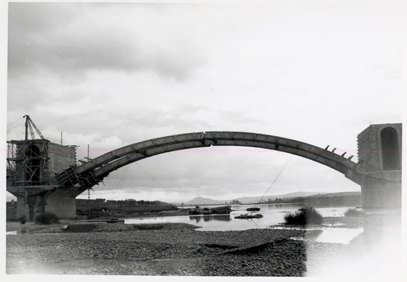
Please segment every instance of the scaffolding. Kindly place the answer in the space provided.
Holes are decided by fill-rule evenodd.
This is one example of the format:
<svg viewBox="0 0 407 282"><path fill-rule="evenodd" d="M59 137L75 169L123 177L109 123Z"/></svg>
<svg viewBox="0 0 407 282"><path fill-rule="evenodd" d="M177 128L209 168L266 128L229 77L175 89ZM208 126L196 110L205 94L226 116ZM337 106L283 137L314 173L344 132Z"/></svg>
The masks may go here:
<svg viewBox="0 0 407 282"><path fill-rule="evenodd" d="M49 141L44 139L35 139L37 140L7 141L8 145L7 166L7 179L11 186L30 186L47 185L49 178L48 170L49 166L48 149L48 145Z"/></svg>

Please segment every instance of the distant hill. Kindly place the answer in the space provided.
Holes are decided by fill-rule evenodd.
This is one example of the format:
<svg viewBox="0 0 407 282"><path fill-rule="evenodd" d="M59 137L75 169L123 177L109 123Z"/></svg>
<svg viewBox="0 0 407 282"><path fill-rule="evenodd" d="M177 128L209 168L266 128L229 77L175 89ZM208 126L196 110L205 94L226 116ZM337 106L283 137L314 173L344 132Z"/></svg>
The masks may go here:
<svg viewBox="0 0 407 282"><path fill-rule="evenodd" d="M361 192L359 191L357 192L344 192L330 193L326 193L308 196L306 197L311 198L311 197L313 198L328 197L345 196L356 196L361 195Z"/></svg>
<svg viewBox="0 0 407 282"><path fill-rule="evenodd" d="M278 195L264 196L263 198L258 196L259 197L244 197L233 199L236 200L237 200L242 203L255 203L260 202L260 200L264 201L273 200L277 198L287 198L304 197L321 194L325 194L327 193L309 192L292 192L294 193L290 193Z"/></svg>
<svg viewBox="0 0 407 282"><path fill-rule="evenodd" d="M309 205L320 205L322 204L327 205L350 206L361 206L361 192L340 192L338 193L330 193L320 194L303 197L291 197L279 200L282 202L299 203Z"/></svg>
<svg viewBox="0 0 407 282"><path fill-rule="evenodd" d="M224 201L220 201L211 199L209 198L197 197L189 201L184 203L184 205L208 205L223 204L226 202Z"/></svg>
<svg viewBox="0 0 407 282"><path fill-rule="evenodd" d="M360 197L361 192L339 192L333 193L319 192L294 192L285 194L268 196L260 197L262 196L252 197L243 197L237 198L230 200L214 200L210 198L197 197L189 201L184 203L184 205L222 205L226 203L230 203L232 201L238 201L243 204L259 203L260 201L267 202L270 198L270 201L274 201L277 199L285 201L289 201L294 200L295 202L300 201L315 201L319 199L324 200L329 200L329 198L335 198L336 202L340 198L344 199L347 198ZM334 201L334 199L330 200Z"/></svg>
<svg viewBox="0 0 407 282"><path fill-rule="evenodd" d="M292 192L294 193L289 193L281 195L275 196L272 197L275 198L280 198L297 197L305 197L313 195L319 195L328 194L325 192L320 193L316 192Z"/></svg>
<svg viewBox="0 0 407 282"><path fill-rule="evenodd" d="M253 197L242 197L224 201L225 200L214 200L210 198L198 197L195 198L189 201L184 203L184 205L210 205L225 204L225 202L229 203L230 202L236 200L243 204L253 203L257 203L261 200L266 201L268 201L268 199L273 200L277 198L289 198L304 197L321 194L319 195L325 194L327 193L307 192L295 192L291 193L283 194L279 195L265 196L262 198L261 196Z"/></svg>

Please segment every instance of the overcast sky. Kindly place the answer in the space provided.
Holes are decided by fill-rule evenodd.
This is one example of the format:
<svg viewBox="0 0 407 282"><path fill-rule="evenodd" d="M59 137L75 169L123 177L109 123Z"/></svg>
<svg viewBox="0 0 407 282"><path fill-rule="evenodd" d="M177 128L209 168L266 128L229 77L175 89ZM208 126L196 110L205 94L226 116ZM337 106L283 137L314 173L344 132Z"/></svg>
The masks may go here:
<svg viewBox="0 0 407 282"><path fill-rule="evenodd" d="M153 138L183 133L206 131L242 131L275 135L305 142L323 148L329 145L339 154L346 152L357 160L357 135L371 124L402 122L402 26L403 10L393 5L307 5L277 5L270 1L267 5L195 4L92 4L9 3L8 16L7 121L7 140L24 140L24 115L29 115L45 137L52 142L60 143L63 131L63 145L78 145L78 160L86 156L89 143L91 158L120 147ZM149 158L127 166L113 173L91 192L91 198L153 200L172 202L185 202L197 196L226 200L244 196L255 196L272 195L301 191L316 192L360 191L360 187L332 169L305 159L276 151L238 147L213 147L173 152ZM271 188L272 183L285 165L284 170ZM79 197L88 198L86 192Z"/></svg>

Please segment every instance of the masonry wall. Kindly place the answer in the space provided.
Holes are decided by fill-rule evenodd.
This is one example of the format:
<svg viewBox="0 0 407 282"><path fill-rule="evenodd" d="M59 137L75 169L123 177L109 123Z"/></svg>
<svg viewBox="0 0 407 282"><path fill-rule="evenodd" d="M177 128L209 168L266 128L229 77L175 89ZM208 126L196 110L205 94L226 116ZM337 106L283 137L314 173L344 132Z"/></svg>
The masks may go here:
<svg viewBox="0 0 407 282"><path fill-rule="evenodd" d="M401 208L401 182L381 181L376 180L372 181L367 179L361 186L362 202L362 207L365 209L396 209Z"/></svg>
<svg viewBox="0 0 407 282"><path fill-rule="evenodd" d="M366 176L361 185L362 195L362 207L366 209L397 208L401 208L401 185L402 179L401 170L401 166L394 166L389 169L384 166L384 158L395 160L402 157L402 123L396 124L386 124L372 125L367 128L358 135L358 157L359 161L357 171ZM383 139L381 135L384 130L389 130L386 128L391 128L391 131L397 133L397 138L394 139L398 145L390 153L393 155L385 155L389 152L382 148Z"/></svg>
<svg viewBox="0 0 407 282"><path fill-rule="evenodd" d="M25 197L21 196L17 196L17 215L16 213L17 218L21 218L21 217L25 216L27 220L34 220L36 214L40 212L41 208L41 205L44 204L44 199L37 195L36 195Z"/></svg>
<svg viewBox="0 0 407 282"><path fill-rule="evenodd" d="M381 141L381 135L382 130L388 127L393 128L397 132L399 148L398 149L401 156L402 148L402 126L401 122L396 124L388 124L372 125L367 128L359 134L357 138L358 144L358 152L359 166L364 172L381 171L383 170L382 148Z"/></svg>
<svg viewBox="0 0 407 282"><path fill-rule="evenodd" d="M16 217L18 218L22 218L20 217L24 216L27 218L25 219L29 219L29 213L28 208L26 209L25 201L25 197L19 196L17 196L17 208Z"/></svg>
<svg viewBox="0 0 407 282"><path fill-rule="evenodd" d="M359 165L362 165L365 172L370 171L375 171L379 170L379 157L378 159L379 145L377 135L377 127L370 126L363 131L363 132L359 134L357 139L358 143L358 155Z"/></svg>
<svg viewBox="0 0 407 282"><path fill-rule="evenodd" d="M54 173L58 173L66 169L70 166L75 164L76 160L76 151L75 147L71 146L65 146L53 143L49 143L48 148L49 166L49 170L53 172Z"/></svg>

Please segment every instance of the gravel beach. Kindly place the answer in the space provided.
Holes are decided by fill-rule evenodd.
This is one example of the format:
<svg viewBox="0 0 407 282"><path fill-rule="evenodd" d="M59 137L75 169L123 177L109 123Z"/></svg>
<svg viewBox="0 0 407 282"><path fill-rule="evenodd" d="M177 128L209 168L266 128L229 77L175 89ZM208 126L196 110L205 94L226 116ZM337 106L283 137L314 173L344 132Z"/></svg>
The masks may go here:
<svg viewBox="0 0 407 282"><path fill-rule="evenodd" d="M7 222L7 231L17 231L17 235L6 235L6 274L75 274L165 276L173 275L180 276L291 276L297 277L327 275L326 270L334 266L336 262L356 261L363 262L366 257L372 255L372 250L366 246L366 240L353 244L343 244L321 243L310 240L317 231L298 229L253 229L241 231L200 231L193 225L173 223L154 225L141 225L99 222L92 223L95 227L90 232L72 232L63 228L70 224L90 224L87 222L61 220L60 224L40 225L32 223L21 224L17 222ZM362 223L360 219L348 220L352 226L356 227ZM323 265L325 271L320 271Z"/></svg>
<svg viewBox="0 0 407 282"><path fill-rule="evenodd" d="M7 235L7 274L29 273L38 274L109 274L132 275L181 275L206 276L303 276L305 271L306 252L304 242L290 238L304 238L304 231L298 230L255 230L218 232L203 232L196 230L194 226L183 224L163 224L160 230L140 230L132 225L96 223L96 228L90 232L61 232L64 223L41 229L35 229L33 225L27 229L25 234L15 236Z"/></svg>

